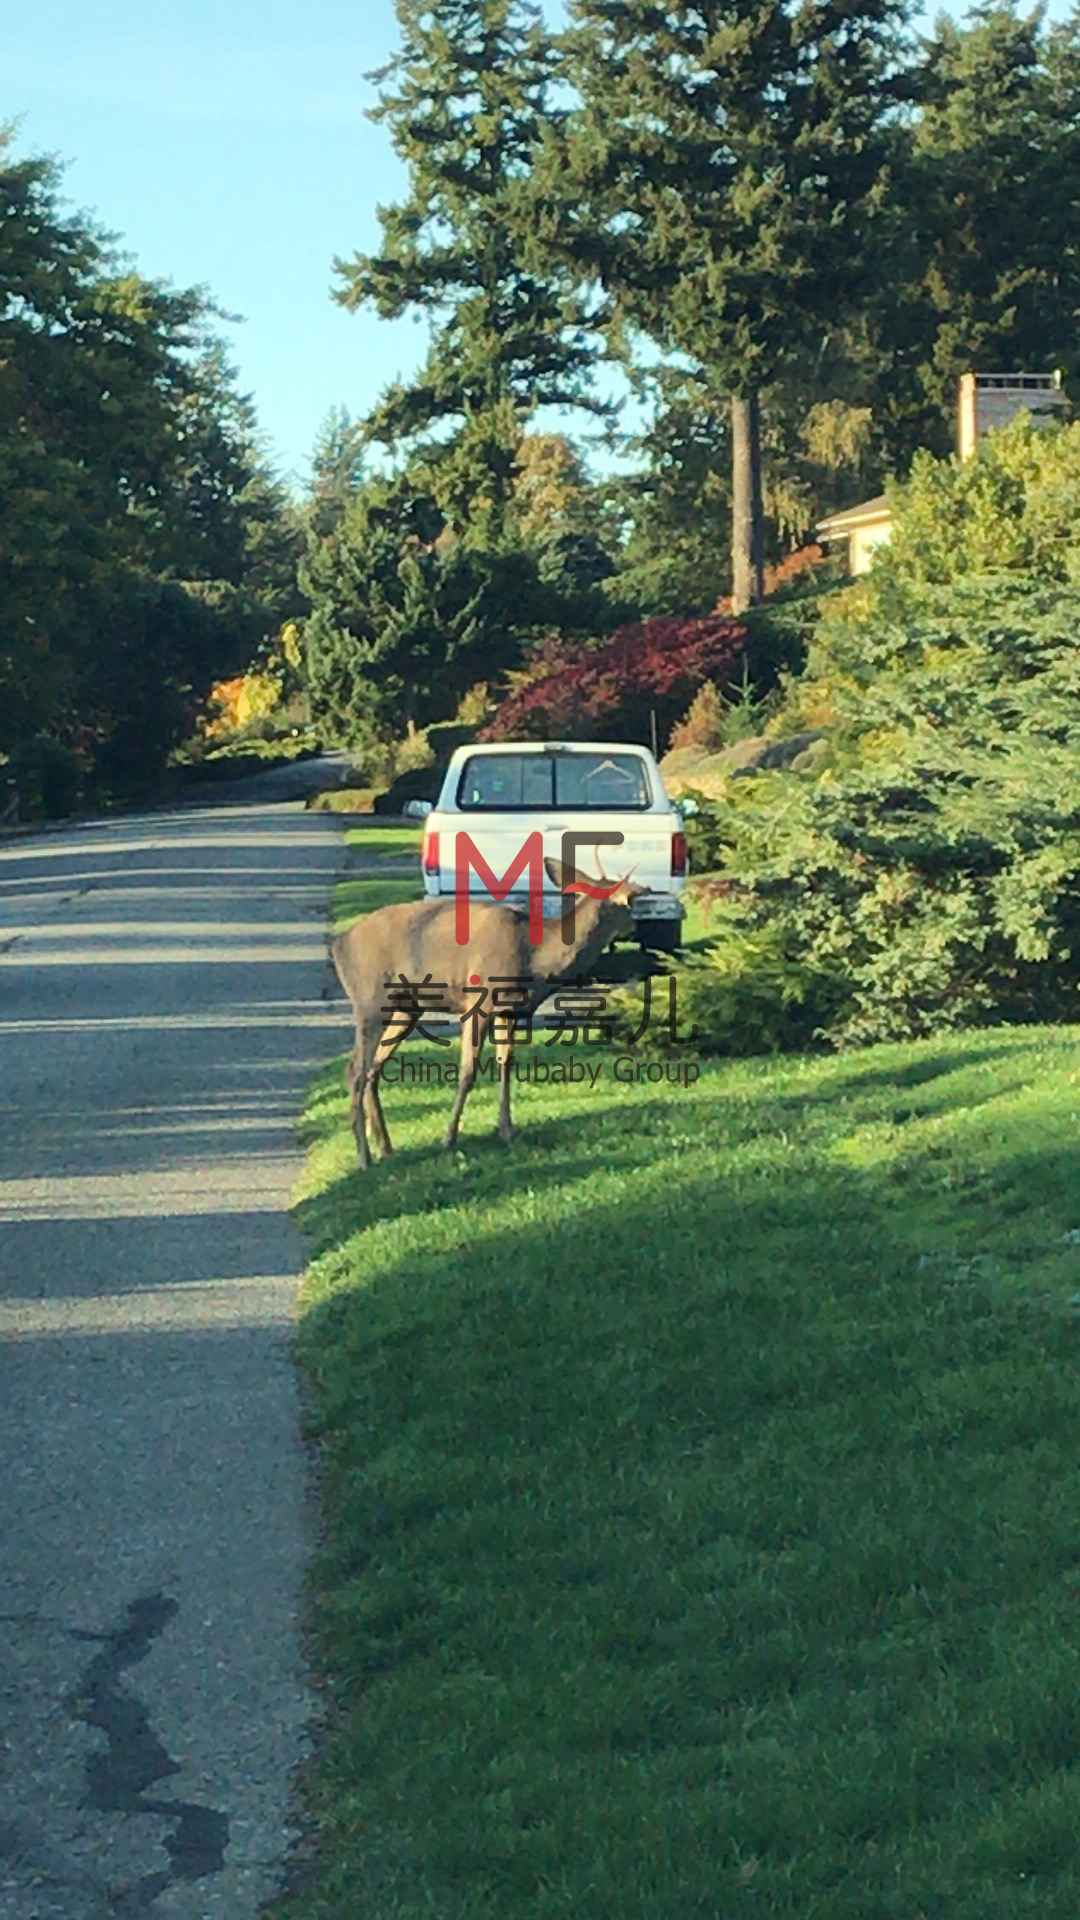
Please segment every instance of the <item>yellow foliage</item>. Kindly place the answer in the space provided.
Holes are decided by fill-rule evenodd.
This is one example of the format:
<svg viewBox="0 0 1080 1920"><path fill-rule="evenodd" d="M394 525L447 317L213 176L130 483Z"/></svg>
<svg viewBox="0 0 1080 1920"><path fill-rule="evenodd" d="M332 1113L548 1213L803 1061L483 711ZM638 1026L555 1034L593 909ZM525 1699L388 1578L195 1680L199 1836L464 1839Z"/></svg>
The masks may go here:
<svg viewBox="0 0 1080 1920"><path fill-rule="evenodd" d="M239 723L242 728L256 720L269 717L277 707L281 696L281 683L275 675L264 672L249 672L242 679L240 692L236 704Z"/></svg>
<svg viewBox="0 0 1080 1920"><path fill-rule="evenodd" d="M280 635L281 652L287 664L295 671L300 670L302 659L302 630L299 622L291 621L283 625Z"/></svg>
<svg viewBox="0 0 1080 1920"><path fill-rule="evenodd" d="M515 501L525 538L541 538L560 529L573 509L581 504L586 484L583 462L568 438L561 434L527 433L521 439L515 465Z"/></svg>
<svg viewBox="0 0 1080 1920"><path fill-rule="evenodd" d="M215 683L208 698L209 716L204 723L203 731L207 738L222 738L241 730L256 720L269 717L279 705L282 684L274 674L252 671L244 675Z"/></svg>
<svg viewBox="0 0 1080 1920"><path fill-rule="evenodd" d="M456 723L465 726L481 726L487 721L494 705L487 682L477 682L462 696L454 718Z"/></svg>

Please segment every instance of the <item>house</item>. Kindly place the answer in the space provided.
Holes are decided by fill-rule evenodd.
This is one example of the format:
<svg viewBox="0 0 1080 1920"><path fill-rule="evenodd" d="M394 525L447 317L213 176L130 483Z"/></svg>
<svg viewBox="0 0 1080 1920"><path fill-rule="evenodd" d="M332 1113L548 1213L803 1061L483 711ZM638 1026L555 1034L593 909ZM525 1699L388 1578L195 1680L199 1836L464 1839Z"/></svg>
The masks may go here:
<svg viewBox="0 0 1080 1920"><path fill-rule="evenodd" d="M885 494L833 515L818 523L816 530L818 540L826 547L846 541L848 550L848 572L853 575L863 574L869 570L875 548L889 540L891 528L891 509Z"/></svg>
<svg viewBox="0 0 1080 1920"><path fill-rule="evenodd" d="M1010 422L1019 411L1027 409L1037 426L1051 420L1068 404L1059 373L1045 374L1003 373L967 373L959 382L957 421L957 450L960 460L971 458L982 435ZM816 536L825 547L847 544L848 572L855 577L869 571L875 549L889 540L891 529L891 510L884 494L825 518L817 525Z"/></svg>

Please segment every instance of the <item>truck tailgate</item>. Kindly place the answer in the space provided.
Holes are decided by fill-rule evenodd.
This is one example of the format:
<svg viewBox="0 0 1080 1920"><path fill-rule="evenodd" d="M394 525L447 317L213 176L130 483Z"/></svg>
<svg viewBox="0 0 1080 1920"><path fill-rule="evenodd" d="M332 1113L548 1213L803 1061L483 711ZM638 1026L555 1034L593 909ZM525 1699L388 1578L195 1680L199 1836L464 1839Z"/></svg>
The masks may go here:
<svg viewBox="0 0 1080 1920"><path fill-rule="evenodd" d="M501 884L534 835L541 835L543 857L563 862L565 833L621 836L621 844L594 847L582 844L575 853L575 866L580 875L618 880L630 877L640 886L663 891L671 887L671 836L678 823L674 815L611 813L574 813L566 811L543 820L531 815L457 818L452 831L441 831L439 892L453 893L458 856L467 857L471 893L489 892L480 862L484 862ZM514 882L512 898L528 893L528 865L524 865ZM556 895L545 875L545 891L555 903ZM469 836L463 848L457 844L461 834Z"/></svg>

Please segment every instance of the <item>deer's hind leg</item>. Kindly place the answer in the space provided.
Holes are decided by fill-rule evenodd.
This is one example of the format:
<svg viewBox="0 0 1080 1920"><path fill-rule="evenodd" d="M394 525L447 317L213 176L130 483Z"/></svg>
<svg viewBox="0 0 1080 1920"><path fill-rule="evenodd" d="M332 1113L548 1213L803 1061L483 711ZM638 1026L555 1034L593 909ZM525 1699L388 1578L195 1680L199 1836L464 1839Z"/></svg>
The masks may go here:
<svg viewBox="0 0 1080 1920"><path fill-rule="evenodd" d="M385 1158L394 1152L381 1106L379 1083L383 1069L398 1047L415 1025L415 1021L406 1015L394 1018L382 1031L366 1076L363 1098L365 1120L380 1155Z"/></svg>
<svg viewBox="0 0 1080 1920"><path fill-rule="evenodd" d="M353 1052L346 1067L346 1083L350 1096L350 1117L357 1148L358 1159L361 1170L369 1168L371 1161L366 1128L363 1096L370 1068L379 1040L381 1024L370 1017L357 1014L356 1041Z"/></svg>
<svg viewBox="0 0 1080 1920"><path fill-rule="evenodd" d="M514 1033L514 1014L509 1014L503 1023L496 1017L492 1030L500 1088L500 1101L498 1125L498 1137L505 1145L511 1145L514 1136L511 1115L510 1098Z"/></svg>

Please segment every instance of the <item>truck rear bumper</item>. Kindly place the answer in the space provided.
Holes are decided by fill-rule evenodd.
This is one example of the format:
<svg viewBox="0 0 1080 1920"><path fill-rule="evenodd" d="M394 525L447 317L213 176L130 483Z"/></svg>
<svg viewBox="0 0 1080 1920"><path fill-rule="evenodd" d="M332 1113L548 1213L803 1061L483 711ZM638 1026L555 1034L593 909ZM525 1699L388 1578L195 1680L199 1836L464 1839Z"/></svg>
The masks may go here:
<svg viewBox="0 0 1080 1920"><path fill-rule="evenodd" d="M636 896L631 904L635 922L643 920L681 921L685 910L678 896L666 893L650 892ZM488 894L475 889L471 894L472 905L507 904L520 913L529 913L528 893L514 891L501 903L494 902ZM563 905L562 895L544 893L543 914L545 920L559 919ZM441 886L437 876L425 876L425 891L428 897L453 898L452 890Z"/></svg>
<svg viewBox="0 0 1080 1920"><path fill-rule="evenodd" d="M685 910L679 898L671 894L649 893L636 896L632 903L632 911L635 922L644 921L681 921Z"/></svg>

